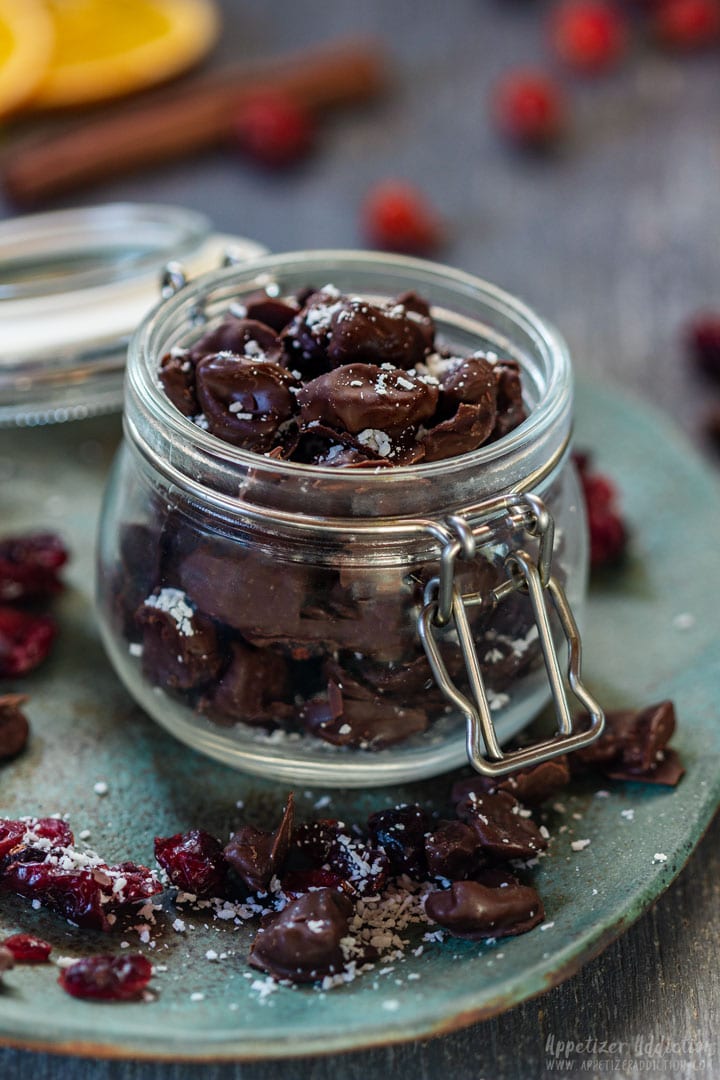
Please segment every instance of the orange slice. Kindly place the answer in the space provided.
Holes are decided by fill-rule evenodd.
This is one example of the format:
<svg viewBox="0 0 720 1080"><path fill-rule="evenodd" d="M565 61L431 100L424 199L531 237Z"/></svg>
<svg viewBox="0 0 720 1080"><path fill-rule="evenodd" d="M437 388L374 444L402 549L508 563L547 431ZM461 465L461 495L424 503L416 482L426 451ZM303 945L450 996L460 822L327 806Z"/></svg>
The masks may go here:
<svg viewBox="0 0 720 1080"><path fill-rule="evenodd" d="M215 41L219 28L219 17L214 0L44 0L55 27L55 47L46 72L33 98L33 104L44 109L89 103L126 94L163 81L181 72L202 58ZM13 0L20 7L27 0Z"/></svg>
<svg viewBox="0 0 720 1080"><path fill-rule="evenodd" d="M10 112L29 98L43 77L53 47L53 27L44 3L40 0L0 0L0 116Z"/></svg>

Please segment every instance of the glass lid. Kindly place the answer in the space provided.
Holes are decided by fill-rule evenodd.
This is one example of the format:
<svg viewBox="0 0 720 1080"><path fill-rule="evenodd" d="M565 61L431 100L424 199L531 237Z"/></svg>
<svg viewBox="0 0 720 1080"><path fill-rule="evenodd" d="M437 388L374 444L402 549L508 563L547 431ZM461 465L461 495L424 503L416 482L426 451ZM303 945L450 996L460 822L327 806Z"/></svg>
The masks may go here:
<svg viewBox="0 0 720 1080"><path fill-rule="evenodd" d="M216 235L206 216L180 207L120 203L14 218L0 223L0 427L53 423L121 409L126 348L130 336L147 311L160 300L159 277L167 262L180 262L187 277L218 267L228 254L234 262L248 260L266 252L262 246L241 238Z"/></svg>

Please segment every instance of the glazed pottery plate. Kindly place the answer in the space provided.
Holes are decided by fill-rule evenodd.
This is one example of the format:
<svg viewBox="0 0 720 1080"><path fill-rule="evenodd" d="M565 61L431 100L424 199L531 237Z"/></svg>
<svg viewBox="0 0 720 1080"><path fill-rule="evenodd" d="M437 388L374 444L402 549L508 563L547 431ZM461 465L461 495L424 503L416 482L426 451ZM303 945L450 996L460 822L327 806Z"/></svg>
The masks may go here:
<svg viewBox="0 0 720 1080"><path fill-rule="evenodd" d="M95 1055L182 1059L254 1059L349 1050L438 1034L496 1013L561 982L618 935L669 885L698 841L720 800L720 728L717 715L720 657L717 645L717 538L720 534L720 498L714 479L663 417L598 385L583 384L578 395L577 443L594 451L598 467L616 479L632 534L632 556L626 567L593 583L585 634L585 674L605 706L643 705L669 697L675 701L680 725L674 740L688 771L676 790L626 783L574 787L545 818L554 840L534 875L547 912L545 926L526 935L492 943L422 941L423 927L412 933L405 960L387 964L330 993L281 987L267 995L254 986L245 961L251 932L220 921L187 918L185 933L172 930L173 914L153 934L155 949L141 945L136 930L123 932L130 948L147 951L159 969L152 980L157 1000L134 1004L92 1004L65 996L51 967L15 967L0 990L0 1042L21 1046ZM152 861L152 838L199 826L224 837L243 815L257 824L274 818L285 800L286 789L235 773L176 742L135 708L105 660L92 615L93 546L101 487L120 430L115 418L45 429L0 432L3 533L40 526L62 530L73 552L68 589L56 606L62 630L53 656L38 674L24 682L34 737L25 755L0 769L0 815L67 813L76 833L89 829L88 843L109 861ZM452 778L445 777L399 788L347 792L297 791L300 814L361 820L371 811L403 800L443 806ZM59 957L120 950L120 940L77 929L6 894L0 901L0 935L23 929L50 939ZM98 781L108 785L105 796L94 791ZM570 846L576 840L590 840L580 851ZM209 949L225 958L207 959Z"/></svg>

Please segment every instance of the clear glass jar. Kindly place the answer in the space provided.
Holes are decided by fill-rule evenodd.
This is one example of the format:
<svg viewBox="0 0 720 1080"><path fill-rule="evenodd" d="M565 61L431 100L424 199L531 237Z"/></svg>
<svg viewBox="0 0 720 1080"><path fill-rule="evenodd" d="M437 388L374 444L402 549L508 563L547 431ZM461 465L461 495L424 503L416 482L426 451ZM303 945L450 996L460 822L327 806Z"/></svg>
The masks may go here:
<svg viewBox="0 0 720 1080"><path fill-rule="evenodd" d="M130 344L125 397L125 437L105 497L99 549L98 602L103 637L113 664L136 701L169 731L192 746L241 770L291 782L357 787L417 779L460 765L469 751L477 767L504 771L528 761L502 758L498 746L526 726L554 692L562 737L542 745L539 756L546 759L599 734L603 716L579 683L579 648L560 582L574 611L581 612L586 588L587 548L581 497L568 453L572 416L572 375L566 346L550 327L515 299L479 279L435 264L373 253L305 252L271 256L195 279L147 317ZM264 287L275 296L327 283L343 291L383 300L412 289L431 303L440 341L458 348L494 351L521 363L527 419L507 436L468 454L440 461L375 471L335 469L280 461L236 448L200 429L174 408L157 382L158 363L171 348L193 342L226 315L230 304ZM553 645L569 638L570 685L593 715L590 733L574 734ZM136 612L160 588L182 640L149 631ZM548 635L522 576L527 565L553 618ZM554 519L553 589L545 589L552 541ZM472 639L463 644L463 621Z"/></svg>

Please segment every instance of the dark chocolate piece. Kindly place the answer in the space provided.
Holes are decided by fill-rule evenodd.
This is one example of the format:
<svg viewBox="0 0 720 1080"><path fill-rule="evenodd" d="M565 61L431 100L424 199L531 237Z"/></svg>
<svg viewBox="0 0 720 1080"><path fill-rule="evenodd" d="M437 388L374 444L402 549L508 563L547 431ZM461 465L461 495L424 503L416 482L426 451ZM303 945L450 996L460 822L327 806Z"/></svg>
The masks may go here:
<svg viewBox="0 0 720 1080"><path fill-rule="evenodd" d="M536 890L531 887L518 884L509 884L504 887L492 888L475 881L461 881L453 883L449 890L433 892L427 899L425 909L430 918L446 929L454 936L469 940L479 940L490 937L494 938L517 935L526 932L543 921L545 916L542 902Z"/></svg>
<svg viewBox="0 0 720 1080"><path fill-rule="evenodd" d="M464 404L459 405L455 415L422 433L420 441L425 453L425 460L434 461L457 456L476 449L486 442L492 431L495 421L495 411L488 412L478 405Z"/></svg>
<svg viewBox="0 0 720 1080"><path fill-rule="evenodd" d="M239 356L246 356L252 359L279 361L281 354L280 344L274 330L260 321L249 318L239 318L230 316L196 342L189 350L189 358L194 365L203 357L213 354L229 353Z"/></svg>
<svg viewBox="0 0 720 1080"><path fill-rule="evenodd" d="M493 794L471 795L459 803L456 810L458 817L473 828L484 852L496 859L506 861L516 858L530 858L547 847L547 842L530 816L523 816L523 809L516 799L506 792L500 791Z"/></svg>
<svg viewBox="0 0 720 1080"><path fill-rule="evenodd" d="M296 401L292 390L297 390L300 384L288 371L276 364L263 360L254 360L228 354L219 353L207 356L199 361L196 371L196 387L198 402L212 434L235 446L261 453L270 449L280 426L296 414Z"/></svg>
<svg viewBox="0 0 720 1080"><path fill-rule="evenodd" d="M604 732L596 742L576 752L571 759L572 766L604 767L611 765L619 766L616 771L642 773L651 769L658 763L658 756L665 748L675 730L676 722L674 706L670 700L666 700L634 711L630 709L606 712ZM580 724L589 723L589 717L585 715L578 718Z"/></svg>
<svg viewBox="0 0 720 1080"><path fill-rule="evenodd" d="M403 305L391 302L380 306L360 298L344 298L338 310L333 311L327 348L329 359L334 366L365 362L377 364L387 363L406 370L414 367L423 360L427 353L427 332L423 332L418 320L409 316Z"/></svg>
<svg viewBox="0 0 720 1080"><path fill-rule="evenodd" d="M368 445L382 457L392 456L392 436L414 428L434 414L438 397L437 387L423 381L412 373L390 368L386 369L370 363L352 362L316 378L302 387L298 394L302 422L306 427L317 421L330 427L356 435L375 431L375 439L367 438Z"/></svg>
<svg viewBox="0 0 720 1080"><path fill-rule="evenodd" d="M307 893L292 901L262 929L258 932L250 952L249 961L252 966L268 973L277 979L289 979L295 982L311 982L343 971L344 959L340 943L347 934L353 904L343 894L331 889L322 888Z"/></svg>
<svg viewBox="0 0 720 1080"><path fill-rule="evenodd" d="M610 779L624 781L628 781L675 787L683 776L685 771L678 753L672 749L666 748L654 766L643 772L637 772L615 768L609 769L606 774Z"/></svg>
<svg viewBox="0 0 720 1080"><path fill-rule="evenodd" d="M472 827L458 820L449 820L440 822L433 832L425 836L425 849L428 871L432 876L443 877L453 881L468 878L477 870L480 862L478 857L479 847L478 837Z"/></svg>
<svg viewBox="0 0 720 1080"><path fill-rule="evenodd" d="M544 763L501 777L495 778L478 774L455 782L452 789L451 798L454 803L459 803L472 793L479 795L500 790L511 794L521 802L529 806L540 805L568 784L570 777L567 756L562 756Z"/></svg>
<svg viewBox="0 0 720 1080"><path fill-rule="evenodd" d="M261 892L267 889L273 876L280 874L287 857L293 831L294 813L294 794L290 792L281 821L273 834L246 824L238 829L224 850L225 859L252 892Z"/></svg>
<svg viewBox="0 0 720 1080"><path fill-rule="evenodd" d="M186 690L202 686L217 677L223 665L223 657L216 630L211 620L197 610L187 594L177 589L166 588L155 590L143 603L137 614L137 620L143 631L142 650L142 662L145 675L153 684L172 689Z"/></svg>
<svg viewBox="0 0 720 1080"><path fill-rule="evenodd" d="M209 716L217 723L232 723L240 721L250 725L268 726L271 722L289 718L294 710L290 703L291 687L290 673L285 658L267 649L256 649L234 640L229 646L230 662L218 681L208 688L199 704L199 711Z"/></svg>
<svg viewBox="0 0 720 1080"><path fill-rule="evenodd" d="M249 296L245 304L247 318L265 325L278 334L288 325L297 314L299 310L297 305L270 297L264 291Z"/></svg>
<svg viewBox="0 0 720 1080"><path fill-rule="evenodd" d="M186 416L196 416L200 411L196 394L195 375L195 365L186 350L181 353L169 353L162 359L159 376L162 385L168 397L178 410Z"/></svg>
<svg viewBox="0 0 720 1080"><path fill-rule="evenodd" d="M306 730L334 745L358 747L364 749L381 749L427 729L428 723L427 713L421 709L401 707L379 697L353 699L345 696L335 682L328 683L327 697L312 699L303 706L300 715Z"/></svg>
<svg viewBox="0 0 720 1080"><path fill-rule="evenodd" d="M497 382L497 419L492 435L493 441L506 435L526 419L527 415L523 402L519 363L508 359L500 359L495 362L494 366Z"/></svg>

